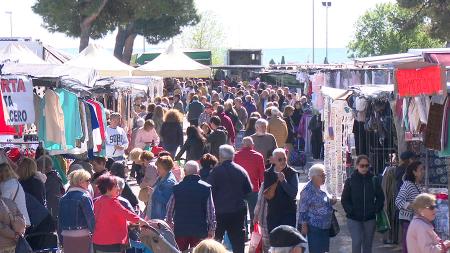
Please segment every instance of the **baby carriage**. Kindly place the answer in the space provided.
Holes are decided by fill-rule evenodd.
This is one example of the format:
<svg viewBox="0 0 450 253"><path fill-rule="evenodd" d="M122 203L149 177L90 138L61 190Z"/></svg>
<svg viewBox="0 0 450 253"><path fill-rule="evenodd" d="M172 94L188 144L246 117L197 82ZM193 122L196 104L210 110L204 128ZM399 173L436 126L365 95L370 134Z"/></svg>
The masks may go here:
<svg viewBox="0 0 450 253"><path fill-rule="evenodd" d="M130 236L130 240L131 248L128 252L133 253L181 253L176 243L174 234L169 225L165 222L161 220L151 220L149 226L144 226L140 231L136 230L132 232L136 234L138 238L132 238L135 236Z"/></svg>

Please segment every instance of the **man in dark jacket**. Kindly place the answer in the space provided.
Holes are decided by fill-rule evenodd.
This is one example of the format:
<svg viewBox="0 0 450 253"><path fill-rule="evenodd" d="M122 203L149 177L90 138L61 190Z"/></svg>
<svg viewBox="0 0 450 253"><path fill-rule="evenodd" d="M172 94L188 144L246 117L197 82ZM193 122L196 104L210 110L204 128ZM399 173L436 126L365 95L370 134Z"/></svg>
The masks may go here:
<svg viewBox="0 0 450 253"><path fill-rule="evenodd" d="M50 212L55 221L59 212L59 202L61 198L65 192L64 186L61 179L58 174L53 168L53 161L49 156L45 155L40 157L36 161L37 167L39 171L44 172L47 178L45 182L46 197L47 203L47 208Z"/></svg>
<svg viewBox="0 0 450 253"><path fill-rule="evenodd" d="M360 155L356 160L356 169L351 176L351 177L346 180L341 199L342 205L346 213L348 225L352 240L352 252L357 252L370 253L372 250L372 244L376 226L376 214L382 210L384 205L384 194L380 184L369 170L369 161L368 157L364 155Z"/></svg>
<svg viewBox="0 0 450 253"><path fill-rule="evenodd" d="M272 165L269 169L265 171L264 178L264 191L268 190L272 186L276 188L273 198L267 200L268 204L267 221L268 231L271 231L275 228L281 225L287 225L295 227L296 225L296 213L297 211L296 198L298 190L298 177L297 172L287 165L287 158L285 150L282 148L276 148L272 154Z"/></svg>
<svg viewBox="0 0 450 253"><path fill-rule="evenodd" d="M216 208L217 226L215 237L217 241L222 242L225 231L228 233L232 246L233 253L244 253L245 241L244 224L247 213L245 201L246 196L252 192L252 185L249 177L246 171L239 165L233 162L235 152L233 147L229 145L222 145L219 149L219 159L220 165L212 170L207 181L211 184L215 207Z"/></svg>
<svg viewBox="0 0 450 253"><path fill-rule="evenodd" d="M175 238L180 249L182 251L195 247L200 241L206 238L214 238L216 226L216 221L214 204L211 191L211 186L200 179L199 172L199 164L195 161L189 161L184 165L185 176L182 182L174 186L172 195L167 206L167 210L166 221L171 225L174 230Z"/></svg>
<svg viewBox="0 0 450 253"><path fill-rule="evenodd" d="M198 120L200 116L200 115L204 110L204 105L198 101L199 99L197 95L194 95L192 99L192 102L188 105L187 109L188 113L187 118L191 125L198 126Z"/></svg>
<svg viewBox="0 0 450 253"><path fill-rule="evenodd" d="M221 121L219 117L217 116L212 116L210 120L210 125L213 131L207 138L207 142L209 143L210 147L210 154L214 155L216 158L219 157L219 147L222 145L227 144L227 134L228 136L226 129L221 125Z"/></svg>

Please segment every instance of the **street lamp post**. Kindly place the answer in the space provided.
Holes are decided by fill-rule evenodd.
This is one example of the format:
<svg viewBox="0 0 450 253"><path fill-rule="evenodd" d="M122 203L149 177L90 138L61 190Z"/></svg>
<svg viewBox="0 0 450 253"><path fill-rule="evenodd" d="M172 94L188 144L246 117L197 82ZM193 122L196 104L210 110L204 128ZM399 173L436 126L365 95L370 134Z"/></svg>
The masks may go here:
<svg viewBox="0 0 450 253"><path fill-rule="evenodd" d="M314 5L315 0L312 0L312 62L314 65L315 61L315 3Z"/></svg>
<svg viewBox="0 0 450 253"><path fill-rule="evenodd" d="M12 25L12 11L6 11L5 14L8 14L10 18L10 37L14 37L13 36L12 28L13 30Z"/></svg>
<svg viewBox="0 0 450 253"><path fill-rule="evenodd" d="M328 60L328 10L330 6L331 8L331 1L323 1L322 4L322 6L324 6L326 10L326 54L324 62L324 64L328 64L329 63Z"/></svg>

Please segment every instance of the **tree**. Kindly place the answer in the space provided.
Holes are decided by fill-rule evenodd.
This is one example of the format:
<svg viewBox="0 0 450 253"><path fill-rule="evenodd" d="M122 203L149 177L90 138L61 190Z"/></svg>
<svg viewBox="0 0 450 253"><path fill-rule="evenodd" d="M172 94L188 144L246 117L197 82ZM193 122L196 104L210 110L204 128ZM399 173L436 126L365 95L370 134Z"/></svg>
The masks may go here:
<svg viewBox="0 0 450 253"><path fill-rule="evenodd" d="M275 59L271 59L269 62L269 65L275 65L276 64L274 60Z"/></svg>
<svg viewBox="0 0 450 253"><path fill-rule="evenodd" d="M282 65L287 64L285 62L285 58L283 55L281 59L281 63Z"/></svg>
<svg viewBox="0 0 450 253"><path fill-rule="evenodd" d="M110 32L118 30L114 52L117 57L128 64L131 57L135 38L138 34L144 36L149 43L157 43L161 41L167 40L180 33L184 26L194 25L198 22L199 18L196 11L193 0L97 0L37 0L31 9L43 18L43 26L51 32L61 32L71 37L80 38L80 51L87 47L90 38L96 39L101 38Z"/></svg>
<svg viewBox="0 0 450 253"><path fill-rule="evenodd" d="M395 4L388 3L377 4L375 8L367 11L364 15L359 18L356 24L356 29L354 37L348 46L350 57L362 57L378 55L400 53L405 52L411 48L419 48L440 47L444 44L440 40L429 38L428 33L430 27L424 20L418 17L412 12L402 8ZM409 22L408 26L404 25ZM411 22L413 20L416 22Z"/></svg>
<svg viewBox="0 0 450 253"><path fill-rule="evenodd" d="M211 50L212 54L212 64L215 65L223 64L224 59L224 52L223 48L227 46L225 41L226 37L222 24L218 21L216 15L212 12L208 11L200 14L200 22L195 26L186 28L183 32L181 40L184 47L199 49L204 49Z"/></svg>
<svg viewBox="0 0 450 253"><path fill-rule="evenodd" d="M416 16L427 19L430 25L429 34L434 38L443 40L447 42L447 47L450 47L450 0L397 0L397 2L401 7L406 8L414 12Z"/></svg>

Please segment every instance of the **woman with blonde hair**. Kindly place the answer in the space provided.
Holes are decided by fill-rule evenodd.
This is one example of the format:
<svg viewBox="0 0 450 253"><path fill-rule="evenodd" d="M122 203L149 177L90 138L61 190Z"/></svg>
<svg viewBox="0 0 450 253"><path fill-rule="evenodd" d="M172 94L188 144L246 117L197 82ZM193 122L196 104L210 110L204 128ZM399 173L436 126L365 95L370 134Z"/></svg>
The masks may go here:
<svg viewBox="0 0 450 253"><path fill-rule="evenodd" d="M27 226L31 225L26 205L25 193L20 183L19 183L17 174L13 170L11 166L7 163L2 163L0 166L0 187L1 197L13 200L16 204L20 212L25 218L25 222Z"/></svg>
<svg viewBox="0 0 450 253"><path fill-rule="evenodd" d="M228 252L224 246L220 243L212 239L206 239L202 241L194 248L193 252L196 253L226 253Z"/></svg>
<svg viewBox="0 0 450 253"><path fill-rule="evenodd" d="M160 105L157 105L155 108L152 118L152 121L153 119L155 129L158 135L160 136L161 128L164 121L164 116L165 112L164 108Z"/></svg>
<svg viewBox="0 0 450 253"><path fill-rule="evenodd" d="M174 157L178 148L183 144L183 128L182 130L183 115L179 111L175 109L171 109L165 114L164 121L161 128L161 136L163 144L164 149L170 152L171 156Z"/></svg>
<svg viewBox="0 0 450 253"><path fill-rule="evenodd" d="M432 194L422 193L417 196L412 203L411 208L415 211L415 215L409 225L406 238L407 249L409 253L438 253L447 252L450 248L450 240L442 241L434 230L433 221L436 216L436 198Z"/></svg>
<svg viewBox="0 0 450 253"><path fill-rule="evenodd" d="M46 206L46 202L45 187L44 183L36 176L37 172L37 165L35 161L29 158L24 158L19 164L17 169L17 173L19 177L19 181L22 186L24 191L36 198L42 205Z"/></svg>
<svg viewBox="0 0 450 253"><path fill-rule="evenodd" d="M86 170L81 169L71 172L68 176L70 186L66 194L61 199L59 203L59 209L58 220L59 228L58 232L62 237L63 247L65 253L86 253L90 252L91 242L91 234L93 233L94 229L95 220L91 195L88 191L90 184L91 175Z"/></svg>

